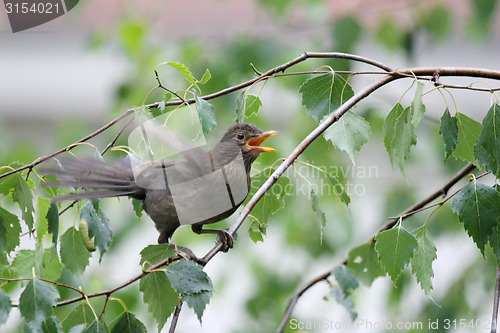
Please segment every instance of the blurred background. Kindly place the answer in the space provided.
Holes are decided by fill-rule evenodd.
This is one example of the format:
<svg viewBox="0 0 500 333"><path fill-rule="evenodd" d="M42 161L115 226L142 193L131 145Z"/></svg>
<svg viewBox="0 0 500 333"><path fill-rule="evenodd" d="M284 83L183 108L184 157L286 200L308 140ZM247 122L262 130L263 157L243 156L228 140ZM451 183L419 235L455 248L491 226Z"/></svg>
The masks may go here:
<svg viewBox="0 0 500 333"><path fill-rule="evenodd" d="M208 67L213 77L202 88L202 94L212 93L255 77L251 64L261 73L296 57L305 51L335 51L359 54L395 68L426 66L458 66L497 69L500 49L500 14L496 0L314 0L308 1L274 0L95 1L81 1L73 10L51 22L13 35L4 10L0 5L0 165L25 164L77 141L130 108L161 100L161 93L145 97L157 85L153 70L164 61L177 61L186 65L199 79ZM313 278L344 261L350 249L367 241L387 220L441 187L465 163L451 159L443 164L443 148L439 132L439 119L447 106L481 122L491 103L491 94L453 90L453 97L432 91L424 96L427 111L418 133L418 145L412 148L405 178L391 167L383 145L382 120L401 97L405 106L413 99L410 80L397 82L376 92L354 109L371 124L371 137L352 164L348 156L319 138L299 159L338 173L348 182L352 203L347 209L335 195L320 192L320 203L328 219L323 231L313 212L304 181L291 170L287 173L295 187L285 198L285 207L271 216L264 242L253 243L247 235L248 220L240 231L234 250L217 256L205 268L217 290L205 312L202 327L191 309L184 307L176 332L274 332L293 293ZM496 269L493 256L482 257L447 204L433 215L428 225L438 249L431 298L425 295L407 268L395 287L388 277L379 278L370 286L362 286L353 294L359 323L422 322L450 319L480 320L481 325L466 331L488 332ZM86 291L99 291L118 285L139 272L139 253L145 246L156 243L157 233L148 217L138 222L129 200L108 199L102 202L115 234L112 246L99 265L97 254L80 282ZM290 76L253 87L249 92L260 95L263 105L258 115L246 119L266 130L277 130L279 134L268 141L278 152L260 157L254 170L259 171L290 152L317 124L306 115L298 89L307 76ZM302 322L332 321L343 325L345 332L369 331L386 332L384 328L349 327L349 314L333 300L323 300L329 289L327 284L318 284L300 299L292 317ZM235 120L236 101L240 91L209 101L214 105L218 127L208 140L214 142ZM116 294L154 332L156 328L135 284ZM188 227L177 231L174 242L192 248L200 257L214 245L211 236L194 236ZM368 70L367 66L340 60L309 60L292 70L313 70L325 64L337 70ZM161 67L158 72L164 86L174 90L183 90L189 85L175 70ZM115 127L90 141L102 150L121 128ZM19 332L20 315L13 310L6 327L7 332ZM409 231L425 223L428 211L406 220ZM73 224L78 215L76 210L67 212L61 221L61 231ZM354 92L367 85L373 78L361 76L351 80ZM122 309L118 302L111 302L105 315L112 320ZM311 179L319 178L309 168L298 165L298 172ZM474 81L456 78L445 82L467 85ZM78 146L73 152L84 155L91 148ZM33 240L25 238L22 245L29 249ZM73 307L57 308L62 316ZM492 83L482 79L476 86L487 86ZM228 227L237 214L219 226Z"/></svg>

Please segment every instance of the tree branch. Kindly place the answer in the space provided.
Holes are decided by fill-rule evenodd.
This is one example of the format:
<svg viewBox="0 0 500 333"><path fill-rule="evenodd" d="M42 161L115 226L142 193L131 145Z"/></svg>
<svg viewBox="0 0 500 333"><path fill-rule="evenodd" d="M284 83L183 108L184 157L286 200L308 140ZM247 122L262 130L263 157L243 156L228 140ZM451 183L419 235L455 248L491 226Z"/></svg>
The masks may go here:
<svg viewBox="0 0 500 333"><path fill-rule="evenodd" d="M494 301L492 314L491 329L491 333L496 333L497 331L498 314L499 310L500 287L500 266L498 266L497 269L495 288L494 295Z"/></svg>
<svg viewBox="0 0 500 333"><path fill-rule="evenodd" d="M301 296L312 287L318 283L326 280L331 274L331 270L313 279L293 295L293 297L291 298L283 316L277 331L279 333L283 332L285 328L286 324L291 316L296 305Z"/></svg>
<svg viewBox="0 0 500 333"><path fill-rule="evenodd" d="M424 199L409 208L400 214L402 220L412 215L412 213L424 207L428 204L441 196L445 197L450 188L463 178L469 175L473 171L475 167L472 163L469 163L464 167L444 185L439 189ZM327 271L309 282L297 292L294 295L289 302L276 333L282 333L288 321L292 314L293 310L299 299L306 291L319 282L326 280L331 274L331 270ZM373 236L369 239L374 239L377 235L386 230L390 229L396 225L400 218L396 218L387 223ZM345 266L349 263L347 258L340 264ZM497 278L497 285L499 282ZM497 311L498 313L498 306Z"/></svg>

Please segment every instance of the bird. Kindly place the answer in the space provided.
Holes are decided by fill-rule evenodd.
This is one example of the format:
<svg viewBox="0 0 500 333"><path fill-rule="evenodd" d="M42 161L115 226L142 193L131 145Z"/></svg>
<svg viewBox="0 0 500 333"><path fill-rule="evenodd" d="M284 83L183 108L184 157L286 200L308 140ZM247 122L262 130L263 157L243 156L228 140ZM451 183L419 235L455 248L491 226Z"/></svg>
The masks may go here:
<svg viewBox="0 0 500 333"><path fill-rule="evenodd" d="M177 159L147 159L134 167L128 158L114 163L95 158L58 157L56 161L56 167L46 168L43 173L55 174L59 180L46 182L44 186L79 188L86 190L54 198L52 202L56 203L64 201L127 196L142 201L143 210L150 216L159 234L158 244L170 243L174 232L182 225L191 225L192 231L198 234L216 233L222 243L221 251L226 252L233 247L234 239L226 230L204 229L203 225L215 223L231 216L244 201L249 192L251 184L250 172L252 165L261 153L276 151L272 148L261 146L262 142L278 132L274 131L264 132L255 125L248 123L237 123L228 129L217 144L209 152L197 147L181 153Z"/></svg>

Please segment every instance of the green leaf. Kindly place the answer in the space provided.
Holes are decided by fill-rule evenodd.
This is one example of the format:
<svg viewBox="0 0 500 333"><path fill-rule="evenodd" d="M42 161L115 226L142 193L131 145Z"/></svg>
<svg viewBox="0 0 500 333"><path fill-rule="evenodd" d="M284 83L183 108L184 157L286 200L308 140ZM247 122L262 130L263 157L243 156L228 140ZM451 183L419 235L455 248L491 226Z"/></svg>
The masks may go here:
<svg viewBox="0 0 500 333"><path fill-rule="evenodd" d="M35 267L35 263L36 259L35 255L36 251L25 249L17 251L16 256L12 262L12 266L17 272L19 277L32 277L33 275L32 268ZM40 272L35 272L38 274Z"/></svg>
<svg viewBox="0 0 500 333"><path fill-rule="evenodd" d="M188 67L181 63L175 62L165 62L159 65L167 65L171 67L176 69L183 74L187 81L197 87L197 81L191 72L188 68Z"/></svg>
<svg viewBox="0 0 500 333"><path fill-rule="evenodd" d="M175 291L181 295L190 295L202 292L212 292L213 290L212 282L201 266L192 261L180 260L166 267L166 273L171 284Z"/></svg>
<svg viewBox="0 0 500 333"><path fill-rule="evenodd" d="M347 153L351 159L352 163L355 164L354 156L368 140L370 133L370 125L364 118L351 111L347 111L339 120L327 128L324 134L325 139L330 141L333 145Z"/></svg>
<svg viewBox="0 0 500 333"><path fill-rule="evenodd" d="M11 174L11 175L0 179L0 194L8 195L9 194L13 191L16 184L17 180L18 179L17 174ZM10 170L2 170L4 169L0 170L0 175Z"/></svg>
<svg viewBox="0 0 500 333"><path fill-rule="evenodd" d="M254 114L257 114L259 110L262 105L262 103L259 97L257 96L251 95L247 95L246 97L245 110L246 117L248 117Z"/></svg>
<svg viewBox="0 0 500 333"><path fill-rule="evenodd" d="M244 122L245 118L249 117L254 114L257 114L262 104L261 99L257 96L251 95L247 95L245 90L239 96L235 103L237 104L236 111L236 122Z"/></svg>
<svg viewBox="0 0 500 333"><path fill-rule="evenodd" d="M337 74L328 73L308 80L301 85L299 92L302 96L302 103L306 108L307 114L312 116L318 123L327 115L331 113L346 101L354 95L352 88L348 85L342 77Z"/></svg>
<svg viewBox="0 0 500 333"><path fill-rule="evenodd" d="M376 240L375 249L379 256L380 261L395 284L398 279L405 266L408 264L418 246L418 243L414 236L401 226L401 222L399 222L397 226L389 230L384 231L377 235Z"/></svg>
<svg viewBox="0 0 500 333"><path fill-rule="evenodd" d="M210 72L208 68L207 68L201 79L197 81L197 83L202 84L204 84L208 82L211 78L212 77Z"/></svg>
<svg viewBox="0 0 500 333"><path fill-rule="evenodd" d="M432 289L432 282L431 280L434 275L432 268L432 262L437 258L436 253L437 250L429 233L426 227L423 226L413 232L414 236L417 238L418 246L412 257L411 262L412 270L426 295L428 295Z"/></svg>
<svg viewBox="0 0 500 333"><path fill-rule="evenodd" d="M1 288L0 290L0 326L4 324L7 320L12 306L9 295L7 295Z"/></svg>
<svg viewBox="0 0 500 333"><path fill-rule="evenodd" d="M35 268L36 275L51 280L58 280L62 273L62 265L59 261L57 254L51 251L55 252L55 248L48 248L43 251L43 256L41 250L33 250L23 249L17 252L16 256L12 262L12 266L16 271L18 277L33 277L33 268Z"/></svg>
<svg viewBox="0 0 500 333"><path fill-rule="evenodd" d="M190 295L185 295L184 294L183 299L189 307L193 309L197 316L200 323L201 325L202 320L202 316L206 307L210 300L212 295L212 292L199 292L201 293L197 293Z"/></svg>
<svg viewBox="0 0 500 333"><path fill-rule="evenodd" d="M322 244L323 234L324 228L326 224L326 218L325 214L321 208L319 202L319 198L316 192L315 192L313 188L310 193L311 206L313 211L315 214L320 223L320 241Z"/></svg>
<svg viewBox="0 0 500 333"><path fill-rule="evenodd" d="M242 91L236 100L236 111L235 109L236 117L236 123L240 123L244 122L246 114L245 115L246 108L245 110L246 96L246 91Z"/></svg>
<svg viewBox="0 0 500 333"><path fill-rule="evenodd" d="M17 217L1 207L0 208L0 252L4 252L9 253L13 251L19 244L19 239L21 232L21 228L20 223Z"/></svg>
<svg viewBox="0 0 500 333"><path fill-rule="evenodd" d="M457 112L456 115L458 131L457 145L452 155L453 156L472 163L476 163L474 152L474 147L479 137L482 127L480 123L461 113Z"/></svg>
<svg viewBox="0 0 500 333"><path fill-rule="evenodd" d="M331 184L334 188L334 192L341 200L344 204L349 205L350 203L350 198L345 189L343 184L340 181L334 174L335 173L326 173L327 178Z"/></svg>
<svg viewBox="0 0 500 333"><path fill-rule="evenodd" d="M139 221L141 220L143 214L143 210L142 201L132 198L133 209Z"/></svg>
<svg viewBox="0 0 500 333"><path fill-rule="evenodd" d="M164 95L162 102L163 102L163 109L161 109L162 113L165 109L165 104L172 99L173 95L172 93L168 92L167 91Z"/></svg>
<svg viewBox="0 0 500 333"><path fill-rule="evenodd" d="M140 265L142 266L144 262L149 262L152 266L167 258L174 256L176 253L172 245L170 244L159 244L157 245L150 245L145 248L140 252L141 256Z"/></svg>
<svg viewBox="0 0 500 333"><path fill-rule="evenodd" d="M330 296L331 297L335 298L338 304L344 307L344 308L348 313L351 319L351 321L354 321L357 317L357 312L355 308L353 300L351 295L347 295L342 291L341 287L335 286L330 289L329 295L327 296L327 300Z"/></svg>
<svg viewBox="0 0 500 333"><path fill-rule="evenodd" d="M40 242L44 239L43 238L48 231L48 222L47 217L48 211L50 207L50 199L38 197L36 212L35 216L37 241Z"/></svg>
<svg viewBox="0 0 500 333"><path fill-rule="evenodd" d="M333 287L330 292L330 295L334 296L338 303L344 307L349 314L353 322L356 319L357 315L351 295L353 290L358 289L359 284L356 278L354 277L353 272L348 269L344 266L337 266L332 270L332 274L335 278L338 285Z"/></svg>
<svg viewBox="0 0 500 333"><path fill-rule="evenodd" d="M42 323L42 329L43 333L63 333L63 331L60 323L57 317L53 315Z"/></svg>
<svg viewBox="0 0 500 333"><path fill-rule="evenodd" d="M390 112L385 119L384 124L384 145L389 155L391 164L394 170L394 164L397 163L403 175L405 175L404 162L408 155L411 146L416 144L416 136L412 122L411 107L404 109L400 103L397 103L395 107Z"/></svg>
<svg viewBox="0 0 500 333"><path fill-rule="evenodd" d="M199 96L196 90L194 94L196 103L196 107L198 111L198 115L201 122L203 133L207 133L213 130L217 123L215 117L214 111L214 107L208 102L203 99Z"/></svg>
<svg viewBox="0 0 500 333"><path fill-rule="evenodd" d="M99 208L98 200L93 200L88 202L82 207L81 212L81 218L87 222L89 233L88 231L89 238L95 238L94 241L96 246L99 250L100 254L100 261L103 255L108 249L112 241L112 231L109 222L109 220L100 207Z"/></svg>
<svg viewBox="0 0 500 333"><path fill-rule="evenodd" d="M346 296L351 294L353 290L357 289L359 287L359 283L353 274L351 270L342 265L343 266L338 266L333 269L332 273L339 286L343 292Z"/></svg>
<svg viewBox="0 0 500 333"><path fill-rule="evenodd" d="M484 256L484 248L493 232L493 229L498 226L500 214L500 194L492 187L485 185L474 180L463 188L454 198L452 204L452 210L458 215L460 222L464 223L464 227L467 232L472 238Z"/></svg>
<svg viewBox="0 0 500 333"><path fill-rule="evenodd" d="M87 325L83 324L81 324L71 328L68 333L82 333L85 328L86 330Z"/></svg>
<svg viewBox="0 0 500 333"><path fill-rule="evenodd" d="M422 99L424 84L420 82L417 82L417 86L414 98L411 105L412 118L411 121L414 128L417 129L422 119L423 119L426 108L422 101Z"/></svg>
<svg viewBox="0 0 500 333"><path fill-rule="evenodd" d="M500 224L493 229L493 230L492 234L490 238L490 244L496 257L497 265L498 266L500 266ZM499 185L495 185L494 187L500 195L500 187Z"/></svg>
<svg viewBox="0 0 500 333"><path fill-rule="evenodd" d="M17 173L17 181L15 185L14 190L12 194L13 201L17 202L21 209L23 219L28 226L29 230L32 230L34 225L33 212L34 212L33 203L33 197L31 188L21 175Z"/></svg>
<svg viewBox="0 0 500 333"><path fill-rule="evenodd" d="M135 315L127 311L126 311L117 318L115 323L110 333L145 333L147 332L146 328L142 322L137 319Z"/></svg>
<svg viewBox="0 0 500 333"><path fill-rule="evenodd" d="M57 250L55 246L54 247L48 248L44 250L43 263L42 270L42 274L41 276L47 279L55 281L59 279L62 273L63 267L57 255Z"/></svg>
<svg viewBox="0 0 500 333"><path fill-rule="evenodd" d="M57 206L57 204L51 204L46 216L48 223L48 232L53 235L52 236L52 242L57 246L58 235L59 231L59 216Z"/></svg>
<svg viewBox="0 0 500 333"><path fill-rule="evenodd" d="M248 232L251 240L255 243L260 242L258 241L263 242L264 238L262 237L265 236L267 232L267 225L265 224L261 224L257 218L253 216L249 216L253 221L249 227Z"/></svg>
<svg viewBox="0 0 500 333"><path fill-rule="evenodd" d="M483 121L481 133L475 146L475 156L478 160L478 164L484 169L493 173L497 179L500 179L500 107L498 104L494 104L490 109Z"/></svg>
<svg viewBox="0 0 500 333"><path fill-rule="evenodd" d="M83 301L69 313L62 322L63 329L66 333L72 328L79 325L84 324L84 327L89 326L94 322L95 318L91 308L87 303Z"/></svg>
<svg viewBox="0 0 500 333"><path fill-rule="evenodd" d="M495 255L497 263L497 266L500 266L500 230L499 226L496 226L493 230L492 234L489 241Z"/></svg>
<svg viewBox="0 0 500 333"><path fill-rule="evenodd" d="M78 274L84 271L85 267L88 265L90 256L91 256L86 247L78 231L74 227L70 227L61 237L60 242L61 243L60 248L61 261L68 270L75 274Z"/></svg>
<svg viewBox="0 0 500 333"><path fill-rule="evenodd" d="M83 330L82 333L107 333L108 331L107 327L97 320L94 320L94 321L91 326Z"/></svg>
<svg viewBox="0 0 500 333"><path fill-rule="evenodd" d="M160 271L156 271L148 274L141 279L139 287L140 290L143 294L143 300L148 306L148 310L154 317L158 324L158 332L160 332L164 325L179 303L179 297L172 287L165 273Z"/></svg>
<svg viewBox="0 0 500 333"><path fill-rule="evenodd" d="M457 145L458 139L458 132L457 117L451 117L447 107L441 118L440 133L442 137L445 148L445 160L452 155Z"/></svg>
<svg viewBox="0 0 500 333"><path fill-rule="evenodd" d="M274 214L285 206L284 197L288 192L290 187L290 180L285 176L281 176L273 186L261 199L256 205L252 211L252 214L259 220L261 224L268 224L270 216ZM274 171L274 169L269 167L252 177L250 192L247 197L246 202L249 200L271 175Z"/></svg>
<svg viewBox="0 0 500 333"><path fill-rule="evenodd" d="M383 276L386 274L381 265L379 261L378 255L376 251L375 252L374 242L370 242L352 249L349 253L348 258L347 268L354 272L355 276L363 283L369 287L373 281L376 277Z"/></svg>
<svg viewBox="0 0 500 333"><path fill-rule="evenodd" d="M24 290L21 294L19 301L19 307L21 314L32 327L38 330L41 328L42 322L51 316L52 312L52 308L56 305L59 294L54 287L36 278L32 278L29 282Z"/></svg>

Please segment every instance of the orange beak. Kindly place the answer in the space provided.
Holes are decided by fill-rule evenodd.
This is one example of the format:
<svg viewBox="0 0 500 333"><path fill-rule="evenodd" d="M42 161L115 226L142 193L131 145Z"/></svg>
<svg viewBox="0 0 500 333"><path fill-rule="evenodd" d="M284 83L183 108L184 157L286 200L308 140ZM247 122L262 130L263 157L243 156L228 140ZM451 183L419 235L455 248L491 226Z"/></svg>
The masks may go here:
<svg viewBox="0 0 500 333"><path fill-rule="evenodd" d="M261 147L262 142L268 138L278 133L275 131L269 131L263 133L259 136L255 138L251 139L247 141L246 146L250 148L250 151L261 152L273 152L276 150L275 149L268 147Z"/></svg>

